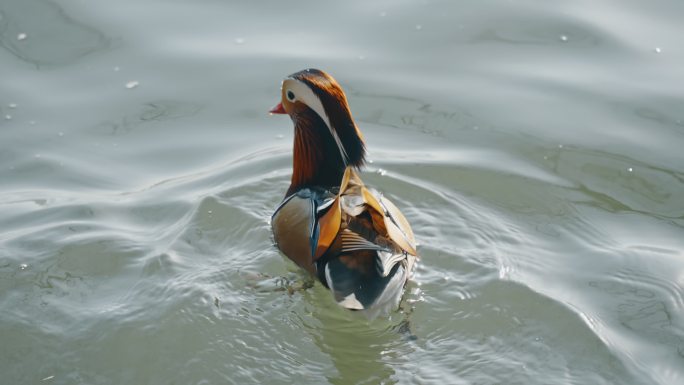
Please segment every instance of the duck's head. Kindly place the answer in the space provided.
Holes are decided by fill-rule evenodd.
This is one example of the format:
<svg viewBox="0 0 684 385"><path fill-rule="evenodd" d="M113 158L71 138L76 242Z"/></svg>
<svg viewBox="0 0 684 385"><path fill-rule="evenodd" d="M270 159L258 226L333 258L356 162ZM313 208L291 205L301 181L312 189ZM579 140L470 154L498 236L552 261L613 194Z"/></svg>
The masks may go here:
<svg viewBox="0 0 684 385"><path fill-rule="evenodd" d="M295 126L295 138L293 183L295 183L294 174L302 172L315 179L317 174L324 173L335 174L334 178L339 178L338 173L343 173L347 166L360 167L364 163L365 147L362 135L354 123L344 92L336 80L323 71L316 69L304 69L283 79L281 102L269 111L274 114L289 114ZM312 163L319 163L319 166Z"/></svg>

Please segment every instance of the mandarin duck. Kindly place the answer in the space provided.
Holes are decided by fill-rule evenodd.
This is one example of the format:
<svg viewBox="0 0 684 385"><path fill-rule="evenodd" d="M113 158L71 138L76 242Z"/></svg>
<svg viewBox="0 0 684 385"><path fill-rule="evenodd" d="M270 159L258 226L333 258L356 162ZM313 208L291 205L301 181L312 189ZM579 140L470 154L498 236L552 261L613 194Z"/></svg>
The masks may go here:
<svg viewBox="0 0 684 385"><path fill-rule="evenodd" d="M354 122L343 89L330 75L318 69L308 69L293 74L282 80L281 101L269 112L273 114L288 114L294 124L293 170L290 185L283 200L272 215L271 222L275 245L291 260L314 276L333 293L335 301L344 308L355 310L386 312L397 306L417 258L416 245L412 229L398 208L385 196L365 186L357 173L365 160L365 145L362 134Z"/></svg>

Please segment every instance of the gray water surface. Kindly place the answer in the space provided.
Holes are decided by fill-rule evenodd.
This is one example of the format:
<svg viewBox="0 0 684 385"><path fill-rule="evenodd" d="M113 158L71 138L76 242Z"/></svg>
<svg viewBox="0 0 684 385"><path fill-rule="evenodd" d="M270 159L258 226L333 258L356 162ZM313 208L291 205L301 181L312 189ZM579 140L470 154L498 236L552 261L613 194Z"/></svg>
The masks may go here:
<svg viewBox="0 0 684 385"><path fill-rule="evenodd" d="M684 26L684 3L678 0L461 1L278 1L0 0L0 384L167 384L324 383L343 384L684 384ZM366 183L388 194L413 225L422 258L398 312L372 322L337 307L321 284L305 290L292 290L308 278L274 249L267 220L287 189L291 167L292 126L288 118L265 113L278 101L280 81L285 76L308 66L328 70L344 87L372 159L362 175Z"/></svg>

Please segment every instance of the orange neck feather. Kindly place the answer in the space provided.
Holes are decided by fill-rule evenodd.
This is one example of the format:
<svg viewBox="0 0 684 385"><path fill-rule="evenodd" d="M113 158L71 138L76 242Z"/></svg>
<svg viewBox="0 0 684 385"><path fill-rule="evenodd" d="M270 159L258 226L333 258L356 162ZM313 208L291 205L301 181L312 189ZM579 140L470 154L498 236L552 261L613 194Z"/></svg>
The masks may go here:
<svg viewBox="0 0 684 385"><path fill-rule="evenodd" d="M288 190L287 195L306 187L320 187L329 189L340 185L345 168L344 162L337 146L326 125L321 118L311 112L294 117L295 125L293 160L293 171L290 188Z"/></svg>

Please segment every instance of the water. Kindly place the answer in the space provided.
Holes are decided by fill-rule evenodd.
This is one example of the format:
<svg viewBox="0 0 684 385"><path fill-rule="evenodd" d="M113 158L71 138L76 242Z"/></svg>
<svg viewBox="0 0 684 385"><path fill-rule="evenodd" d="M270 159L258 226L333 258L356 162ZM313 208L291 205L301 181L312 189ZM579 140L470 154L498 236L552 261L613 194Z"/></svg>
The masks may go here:
<svg viewBox="0 0 684 385"><path fill-rule="evenodd" d="M684 383L684 154L684 51L681 1L451 1L313 2L0 0L0 377L0 384L410 383L435 384L675 384ZM422 259L398 313L371 322L336 307L322 285L296 291L307 278L272 247L267 219L289 185L292 128L288 119L265 114L279 99L279 83L284 76L308 66L330 71L347 91L353 113L367 140L371 160L362 177L401 207L417 233Z"/></svg>

